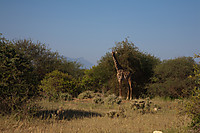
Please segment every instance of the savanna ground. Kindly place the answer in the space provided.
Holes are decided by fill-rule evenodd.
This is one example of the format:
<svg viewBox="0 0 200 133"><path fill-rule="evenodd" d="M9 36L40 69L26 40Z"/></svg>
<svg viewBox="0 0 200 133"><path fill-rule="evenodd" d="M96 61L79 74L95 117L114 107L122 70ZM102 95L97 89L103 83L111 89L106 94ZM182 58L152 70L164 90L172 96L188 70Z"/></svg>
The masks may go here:
<svg viewBox="0 0 200 133"><path fill-rule="evenodd" d="M33 118L26 119L22 120L17 120L15 116L1 116L0 123L0 132L4 133L11 132L17 132L48 133L76 133L99 132L134 133L151 133L156 130L159 130L165 133L177 133L175 132L185 133L189 132L188 125L191 121L186 115L179 113L179 109L181 102L177 100L164 100L159 98L155 98L151 100L154 104L158 104L161 109L153 113L140 113L130 108L130 103L133 101L127 101L123 100L119 105L115 104L114 105L94 104L92 99L85 99L81 100L79 99L75 99L71 101L54 102L50 102L47 100L40 100L36 103L42 107ZM118 111L123 108L123 117L119 115L119 117L115 116L112 118L106 115L110 111L114 110ZM62 108L62 114L56 116L55 113L60 108Z"/></svg>

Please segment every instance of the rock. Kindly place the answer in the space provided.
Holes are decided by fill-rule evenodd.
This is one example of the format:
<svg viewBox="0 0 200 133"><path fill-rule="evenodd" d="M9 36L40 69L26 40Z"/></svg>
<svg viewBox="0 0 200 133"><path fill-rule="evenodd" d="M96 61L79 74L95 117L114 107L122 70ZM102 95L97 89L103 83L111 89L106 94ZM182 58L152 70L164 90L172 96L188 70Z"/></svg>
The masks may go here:
<svg viewBox="0 0 200 133"><path fill-rule="evenodd" d="M153 131L153 133L164 133L161 131Z"/></svg>
<svg viewBox="0 0 200 133"><path fill-rule="evenodd" d="M159 110L156 108L152 109L156 112Z"/></svg>

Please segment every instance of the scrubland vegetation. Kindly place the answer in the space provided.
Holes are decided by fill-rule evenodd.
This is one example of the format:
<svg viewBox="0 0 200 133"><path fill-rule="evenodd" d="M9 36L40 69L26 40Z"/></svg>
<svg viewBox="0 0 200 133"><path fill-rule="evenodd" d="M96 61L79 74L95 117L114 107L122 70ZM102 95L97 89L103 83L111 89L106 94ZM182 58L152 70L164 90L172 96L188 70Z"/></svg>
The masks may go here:
<svg viewBox="0 0 200 133"><path fill-rule="evenodd" d="M150 100L153 104L159 105L160 109L156 110L153 110L153 112L142 112L132 109L133 101L123 101L119 104L96 104L90 99L76 99L72 101L62 102L50 102L47 100L43 100L37 103L43 107L40 111L39 110L34 118L19 120L13 120L15 116L5 117L1 120L1 131L4 132L61 132L124 132L149 133L155 130L159 130L170 133L177 132L183 132L187 133L187 127L191 120L190 118L185 115L178 116L179 101L169 101L163 100L159 98L154 98L156 99ZM61 107L63 112L57 115L57 112Z"/></svg>
<svg viewBox="0 0 200 133"><path fill-rule="evenodd" d="M71 62L56 52L52 52L45 44L35 43L30 40L18 40L10 41L0 35L0 132L135 132L148 133L157 130L170 133L175 132L200 132L200 92L199 88L200 82L200 77L199 64L195 62L193 57L180 57L162 61L158 58L150 54L142 52L131 42L126 39L124 41L116 43L116 46L111 49L117 52L117 58L122 67L132 72L133 92L134 100L128 101L118 98L118 85L116 77L116 72L112 58L111 53L107 53L99 60L98 65L94 66L90 69L81 69L81 65L77 62ZM123 83L123 96L126 96L127 83ZM200 58L198 53L194 58Z"/></svg>

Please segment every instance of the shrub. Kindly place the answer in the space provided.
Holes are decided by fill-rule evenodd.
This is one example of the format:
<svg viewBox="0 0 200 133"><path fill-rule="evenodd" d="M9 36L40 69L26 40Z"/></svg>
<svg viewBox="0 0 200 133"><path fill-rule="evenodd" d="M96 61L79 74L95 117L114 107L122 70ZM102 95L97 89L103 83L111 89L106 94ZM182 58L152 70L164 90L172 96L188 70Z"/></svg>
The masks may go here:
<svg viewBox="0 0 200 133"><path fill-rule="evenodd" d="M138 112L143 114L148 113L155 113L159 110L161 109L160 106L157 105L152 103L153 102L149 101L149 99L145 100L134 100L134 101L130 103L130 108L136 111L138 111Z"/></svg>
<svg viewBox="0 0 200 133"><path fill-rule="evenodd" d="M78 95L78 99L86 99L93 98L95 95L96 94L92 91L86 91Z"/></svg>
<svg viewBox="0 0 200 133"><path fill-rule="evenodd" d="M104 103L108 105L119 104L120 104L122 100L113 94L111 95L110 95L104 99Z"/></svg>
<svg viewBox="0 0 200 133"><path fill-rule="evenodd" d="M193 93L193 95L190 101L186 104L185 108L187 113L192 119L192 121L191 126L200 131L200 89L195 89Z"/></svg>
<svg viewBox="0 0 200 133"><path fill-rule="evenodd" d="M14 111L21 111L24 104L28 100L34 96L36 93L37 95L37 90L35 86L35 77L33 73L32 74L33 69L30 60L28 60L24 54L17 50L16 49L13 44L5 40L0 37L0 112L9 113L13 112Z"/></svg>
<svg viewBox="0 0 200 133"><path fill-rule="evenodd" d="M193 66L195 63L192 57L179 57L179 58L167 60L163 61L161 64L157 65L155 69L154 70L155 74L154 77L151 78L151 84L148 85L148 93L152 96L168 97L173 98L185 97L189 97L191 93L194 83L191 79L188 78L188 76L193 74Z"/></svg>
<svg viewBox="0 0 200 133"><path fill-rule="evenodd" d="M74 95L77 93L76 87L76 83L72 76L67 74L68 73L63 73L57 70L54 71L46 75L44 79L41 81L41 85L39 87L45 96L46 95L51 100L55 100L60 98L60 94L64 93L68 93Z"/></svg>
<svg viewBox="0 0 200 133"><path fill-rule="evenodd" d="M60 96L61 100L67 101L71 101L72 99L72 95L71 95L68 93L61 93Z"/></svg>
<svg viewBox="0 0 200 133"><path fill-rule="evenodd" d="M200 68L199 64L195 64L197 65L194 65L194 76L190 76L190 78L192 78L195 82L196 84L193 91L193 96L192 94L191 98L187 104L186 102L185 109L185 110L190 117L191 117L192 121L191 126L198 131L200 131ZM200 58L200 54L198 55L196 55L195 58Z"/></svg>
<svg viewBox="0 0 200 133"><path fill-rule="evenodd" d="M93 102L96 104L104 104L109 105L120 104L122 100L113 94L111 95L106 96L108 97L103 97L102 94L98 93L94 93L95 97L93 98Z"/></svg>
<svg viewBox="0 0 200 133"><path fill-rule="evenodd" d="M121 107L121 108L118 109L120 110L112 110L106 113L106 116L111 117L109 118L120 117L125 118L126 117L125 113L125 109Z"/></svg>
<svg viewBox="0 0 200 133"><path fill-rule="evenodd" d="M93 98L93 102L96 104L103 104L104 102L103 98L100 96L96 96Z"/></svg>

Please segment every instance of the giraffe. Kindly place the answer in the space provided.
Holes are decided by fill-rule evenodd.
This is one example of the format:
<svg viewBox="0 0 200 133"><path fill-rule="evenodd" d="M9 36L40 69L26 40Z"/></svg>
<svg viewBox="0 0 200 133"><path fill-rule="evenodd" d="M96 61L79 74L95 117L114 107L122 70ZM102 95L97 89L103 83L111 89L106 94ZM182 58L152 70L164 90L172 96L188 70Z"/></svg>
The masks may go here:
<svg viewBox="0 0 200 133"><path fill-rule="evenodd" d="M116 58L115 53L118 53L116 52L112 52L112 55L116 70L117 70L117 77L119 84L119 97L122 98L122 81L125 80L127 81L129 86L127 94L127 100L129 100L129 97L131 101L132 99L132 91L131 76L131 72L129 71L125 71L119 63Z"/></svg>

